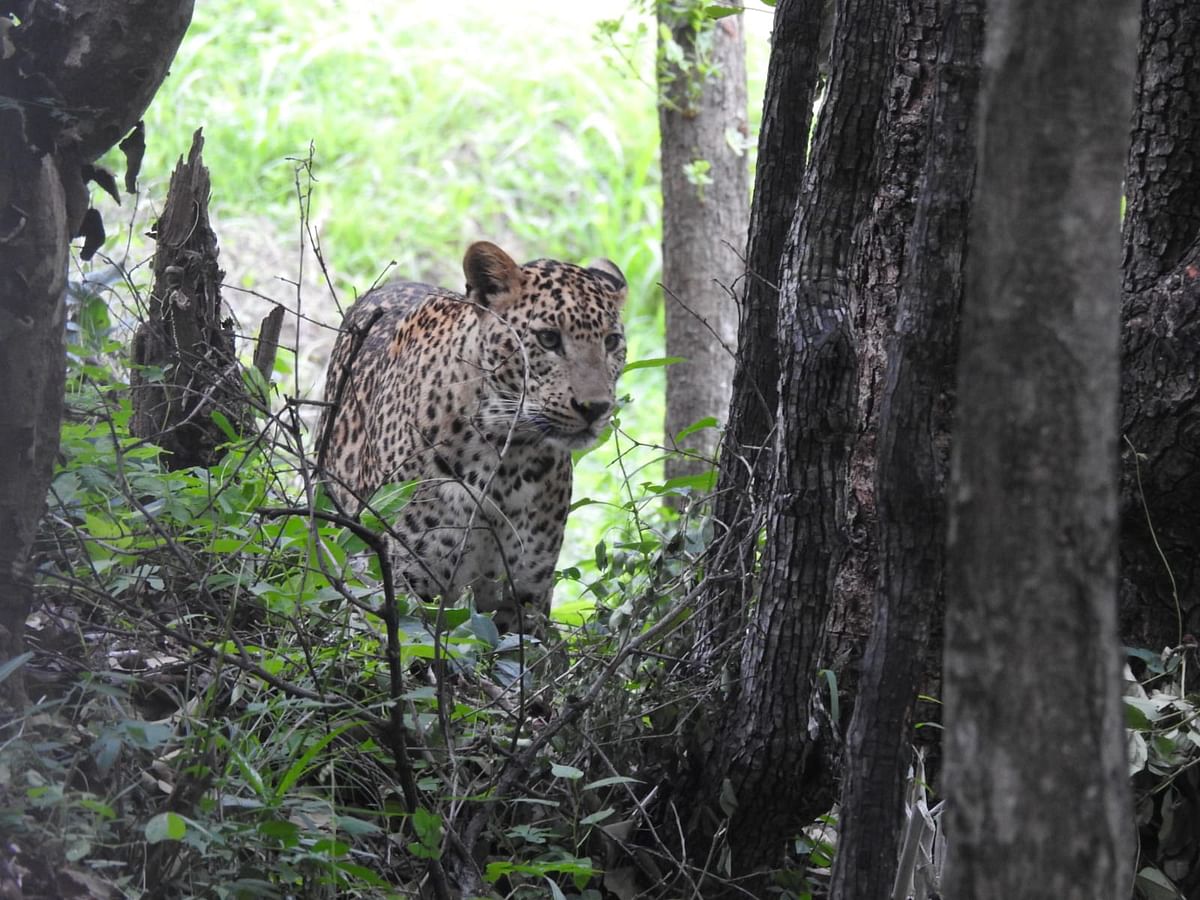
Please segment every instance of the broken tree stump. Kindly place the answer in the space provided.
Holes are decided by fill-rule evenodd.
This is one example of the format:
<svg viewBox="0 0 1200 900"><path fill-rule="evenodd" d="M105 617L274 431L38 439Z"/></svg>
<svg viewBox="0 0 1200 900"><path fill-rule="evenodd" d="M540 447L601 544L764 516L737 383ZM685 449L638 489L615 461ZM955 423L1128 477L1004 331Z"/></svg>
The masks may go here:
<svg viewBox="0 0 1200 900"><path fill-rule="evenodd" d="M232 320L222 317L221 288L224 275L218 264L219 246L209 220L210 176L202 161L203 135L197 129L186 162L181 159L171 177L168 196L154 233L157 245L153 263L154 280L147 320L136 330L132 348L132 433L165 449L164 464L170 469L213 465L220 457L219 448L230 440L230 429L241 434L251 421L255 399L249 396L236 353ZM268 381L274 360L254 360Z"/></svg>

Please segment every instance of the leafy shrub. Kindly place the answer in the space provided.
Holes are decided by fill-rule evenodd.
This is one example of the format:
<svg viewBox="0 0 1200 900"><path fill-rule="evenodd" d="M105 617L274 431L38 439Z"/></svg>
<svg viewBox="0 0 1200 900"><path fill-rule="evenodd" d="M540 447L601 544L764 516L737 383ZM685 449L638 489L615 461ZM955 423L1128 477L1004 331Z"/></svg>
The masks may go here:
<svg viewBox="0 0 1200 900"><path fill-rule="evenodd" d="M1193 895L1200 886L1200 799L1200 707L1195 696L1186 693L1188 659L1196 645L1185 637L1183 645L1156 653L1145 650L1129 650L1130 655L1144 670L1142 681L1135 681L1127 668L1127 688L1124 700L1128 738L1128 747L1140 848L1135 890L1143 900L1171 900Z"/></svg>

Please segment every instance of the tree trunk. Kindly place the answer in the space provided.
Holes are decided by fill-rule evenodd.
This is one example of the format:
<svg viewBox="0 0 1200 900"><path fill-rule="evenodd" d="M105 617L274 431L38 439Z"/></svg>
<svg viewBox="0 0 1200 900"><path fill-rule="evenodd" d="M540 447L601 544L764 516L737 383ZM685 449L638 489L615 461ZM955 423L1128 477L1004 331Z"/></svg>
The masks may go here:
<svg viewBox="0 0 1200 900"><path fill-rule="evenodd" d="M697 615L697 637L693 659L702 665L719 658L729 636L741 633L752 588L758 537L761 533L770 480L778 375L777 321L779 305L779 264L787 235L796 212L805 166L820 56L819 49L826 0L781 0L776 8L759 141L744 281L742 285L733 391L722 445L713 519L720 531L713 545L711 567L722 575Z"/></svg>
<svg viewBox="0 0 1200 900"><path fill-rule="evenodd" d="M30 554L51 477L59 440L65 366L63 343L63 302L67 275L69 228L63 180L52 156L29 152L17 109L0 110L0 664L23 652L24 624L30 610L33 584ZM18 708L25 701L20 670L3 682L7 701Z"/></svg>
<svg viewBox="0 0 1200 900"><path fill-rule="evenodd" d="M834 24L831 80L814 139L795 219L780 264L780 384L774 480L768 518L761 592L741 653L740 670L711 742L698 746L689 761L696 766L681 795L690 852L705 858L720 820L708 806L715 798L713 785L728 784L721 792L729 819L725 834L731 873L749 878L739 883L750 890L765 889L764 870L780 862L787 840L831 804L838 745L829 713L816 687L835 575L845 547L844 496L849 449L856 429L856 343L850 314L848 276L852 244L848 238L870 210L874 184L879 115L891 71L894 0L849 0L840 6Z"/></svg>
<svg viewBox="0 0 1200 900"><path fill-rule="evenodd" d="M972 229L958 381L959 401L951 503L945 669L947 836L946 897L1091 899L1126 896L1131 882L1131 822L1128 804L1115 599L1118 290L1120 186L1133 71L1136 7L1127 0L1104 0L1089 4L1047 4L1024 0L990 2L983 80L979 177Z"/></svg>
<svg viewBox="0 0 1200 900"><path fill-rule="evenodd" d="M855 900L889 899L897 867L905 773L912 755L913 715L935 615L942 610L945 524L944 485L947 476L954 359L956 355L966 229L974 170L974 116L983 34L980 4L969 0L910 0L902 11L898 54L884 132L881 183L859 283L865 287L858 319L866 323L862 333L876 351L864 353L860 395L865 425L860 453L876 525L870 550L878 565L874 617L848 735L831 897ZM865 410L879 408L876 422Z"/></svg>
<svg viewBox="0 0 1200 900"><path fill-rule="evenodd" d="M805 174L798 212L780 266L780 371L775 470L764 555L761 591L742 656L739 699L727 735L736 765L726 769L739 802L728 833L736 872L748 872L778 862L784 840L832 801L829 762L837 758L835 730L817 683L825 642L825 620L832 603L835 576L845 550L845 492L849 451L857 426L857 339L853 332L848 281L852 234L869 213L877 161L879 116L893 60L894 0L847 0L838 8L834 24L831 79L812 147L812 162Z"/></svg>
<svg viewBox="0 0 1200 900"><path fill-rule="evenodd" d="M1200 47L1200 6L1189 0L1145 0L1143 7L1132 136L1125 182L1122 410L1121 633L1127 644L1158 650L1183 643L1183 635L1200 633L1200 423L1200 253Z"/></svg>
<svg viewBox="0 0 1200 900"><path fill-rule="evenodd" d="M52 474L59 439L65 360L63 344L63 295L66 283L68 240L81 230L88 201L84 180L90 164L134 126L160 84L191 19L191 0L95 0L87 4L52 4L27 1L11 4L17 19L5 18L0 66L0 93L7 101L0 110L0 623L0 664L20 654L32 590L29 553ZM20 672L7 678L0 689L15 706L25 701Z"/></svg>
<svg viewBox="0 0 1200 900"><path fill-rule="evenodd" d="M684 451L666 458L667 479L700 473L711 468L719 433L715 427L704 428L677 440L683 430L705 418L724 419L730 399L738 319L733 292L745 268L739 256L746 236L748 213L748 169L745 151L735 143L748 135L744 40L740 13L715 21L696 14L693 0L659 0L657 5L660 37L659 104L663 207L663 276L667 354L686 360L666 368L666 445ZM684 62L673 62L664 37L669 33Z"/></svg>

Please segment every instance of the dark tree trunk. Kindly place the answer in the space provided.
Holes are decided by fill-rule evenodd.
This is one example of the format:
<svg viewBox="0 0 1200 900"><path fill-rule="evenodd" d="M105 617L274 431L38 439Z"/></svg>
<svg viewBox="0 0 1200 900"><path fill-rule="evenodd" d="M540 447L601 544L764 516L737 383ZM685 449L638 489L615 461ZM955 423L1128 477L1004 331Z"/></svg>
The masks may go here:
<svg viewBox="0 0 1200 900"><path fill-rule="evenodd" d="M963 317L949 539L945 674L947 838L946 896L966 899L1125 897L1131 882L1131 831L1116 632L1116 488L1119 205L1136 36L1136 6L1126 0L1103 0L1088 4L1048 4L1027 0L990 1L981 103L979 168Z"/></svg>
<svg viewBox="0 0 1200 900"><path fill-rule="evenodd" d="M715 799L714 785L728 784L723 796L734 801L725 833L732 873L749 876L748 890L765 889L762 871L779 863L789 837L831 804L838 745L830 717L816 685L836 572L845 548L844 494L849 451L857 426L856 391L857 365L848 286L853 232L870 210L879 137L877 129L891 67L894 0L846 0L835 17L830 85L813 142L811 164L804 176L798 209L780 264L780 309L778 339L781 375L775 446L775 476L768 516L761 591L741 653L740 671L712 743L696 748L693 777L683 792L689 850L702 860L708 854L718 818L708 805Z"/></svg>
<svg viewBox="0 0 1200 900"><path fill-rule="evenodd" d="M738 329L738 357L721 455L713 518L721 532L714 543L712 568L722 574L698 615L695 660L706 664L717 657L731 635L740 634L752 588L757 536L761 533L771 471L773 433L778 397L778 353L779 265L789 228L796 213L805 165L819 61L819 48L825 0L781 0L776 8L761 127Z"/></svg>
<svg viewBox="0 0 1200 900"><path fill-rule="evenodd" d="M218 448L230 438L213 416L225 416L227 426L238 430L247 416L248 401L237 359L231 322L223 321L220 290L224 274L217 264L218 244L208 218L209 174L201 159L203 138L197 130L186 162L181 159L173 174L164 208L156 226L155 278L147 321L138 328L133 343L132 414L131 433L152 441L167 451L165 462L170 469L212 465L218 459ZM154 367L162 370L162 377L148 380L138 367Z"/></svg>
<svg viewBox="0 0 1200 900"><path fill-rule="evenodd" d="M0 54L0 132L0 624L0 663L19 655L31 599L30 549L37 522L41 515L58 445L65 363L62 328L68 240L82 229L87 203L85 169L136 124L164 77L191 18L191 0L95 0L84 5L25 2L8 4L21 23L4 31L5 52ZM19 672L2 683L5 697L18 705L25 699Z"/></svg>
<svg viewBox="0 0 1200 900"><path fill-rule="evenodd" d="M0 664L22 654L24 625L30 610L32 583L30 552L43 509L58 446L64 382L63 318L70 232L62 175L51 156L29 152L17 109L0 110ZM19 670L3 683L7 698L15 707L25 702Z"/></svg>
<svg viewBox="0 0 1200 900"><path fill-rule="evenodd" d="M877 353L865 355L864 370L882 369L882 385L863 381L859 400L865 409L878 397L877 440L859 456L873 463L860 477L870 480L877 520L875 611L848 735L831 897L852 900L889 899L896 871L905 773L911 758L914 706L929 648L930 627L942 605L945 527L944 486L947 475L953 376L967 221L974 170L974 116L983 34L980 4L969 0L911 0L902 11L898 59L888 103L880 186L862 273L864 336L873 336ZM875 423L864 414L865 437L876 434Z"/></svg>
<svg viewBox="0 0 1200 900"><path fill-rule="evenodd" d="M731 719L726 770L739 804L730 824L729 841L736 872L747 872L779 862L783 841L833 800L830 763L838 758L835 730L817 683L825 645L825 620L832 605L835 577L845 551L845 494L849 453L857 427L857 340L853 331L848 278L853 249L850 238L869 213L878 158L880 115L893 57L894 0L849 0L839 6L834 23L830 85L813 142L811 164L805 173L798 213L780 265L779 357L780 373L774 481L768 516L761 589L742 656L738 701Z"/></svg>
<svg viewBox="0 0 1200 900"><path fill-rule="evenodd" d="M708 471L717 448L719 430L708 427L675 440L686 428L705 418L723 419L729 406L737 331L737 315L733 291L744 267L739 255L746 234L748 214L748 168L745 152L730 143L729 134L748 135L744 37L740 15L696 21L692 1L658 0L659 33L669 32L688 65L685 69L659 56L659 108L663 209L663 275L667 354L686 360L666 368L666 445L684 452L666 458L667 479Z"/></svg>
<svg viewBox="0 0 1200 900"><path fill-rule="evenodd" d="M1188 0L1144 0L1132 135L1125 185L1126 193L1122 370L1123 479L1121 509L1121 633L1127 644L1158 649L1181 644L1184 634L1200 632L1200 418L1200 204L1200 5Z"/></svg>

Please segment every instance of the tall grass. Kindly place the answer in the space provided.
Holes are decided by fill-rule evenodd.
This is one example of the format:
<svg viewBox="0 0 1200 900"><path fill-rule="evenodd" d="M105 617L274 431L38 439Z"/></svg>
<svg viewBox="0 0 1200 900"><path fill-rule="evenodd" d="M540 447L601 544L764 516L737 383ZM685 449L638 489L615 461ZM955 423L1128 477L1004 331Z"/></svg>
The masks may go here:
<svg viewBox="0 0 1200 900"><path fill-rule="evenodd" d="M296 279L300 249L294 160L315 152L317 182L310 212L336 287L345 300L367 289L380 275L457 286L462 279L458 264L466 244L481 237L497 242L519 259L546 256L582 262L603 255L620 264L631 284L627 329L632 360L661 356L660 203L651 46L633 60L642 76L616 64L595 32L595 20L629 13L623 0L576 4L463 0L450 4L321 0L315 2L207 0L199 5L169 78L146 116L149 146L142 179L151 206L161 202L170 168L201 125L206 135L205 160L213 175L213 207L233 283L258 288L276 278ZM657 477L653 451L638 451L616 467L612 443L580 462L576 496L628 501L631 486ZM630 372L620 388L635 400L621 412L621 425L637 443L661 444L663 370L651 368ZM576 514L564 559L591 546L607 518L596 508ZM319 383L330 339L326 334L314 352L301 347L297 384L302 392ZM335 327L341 316L327 291L306 281L304 312ZM751 15L754 82L759 82L769 15ZM226 298L237 313L245 298L230 292Z"/></svg>

